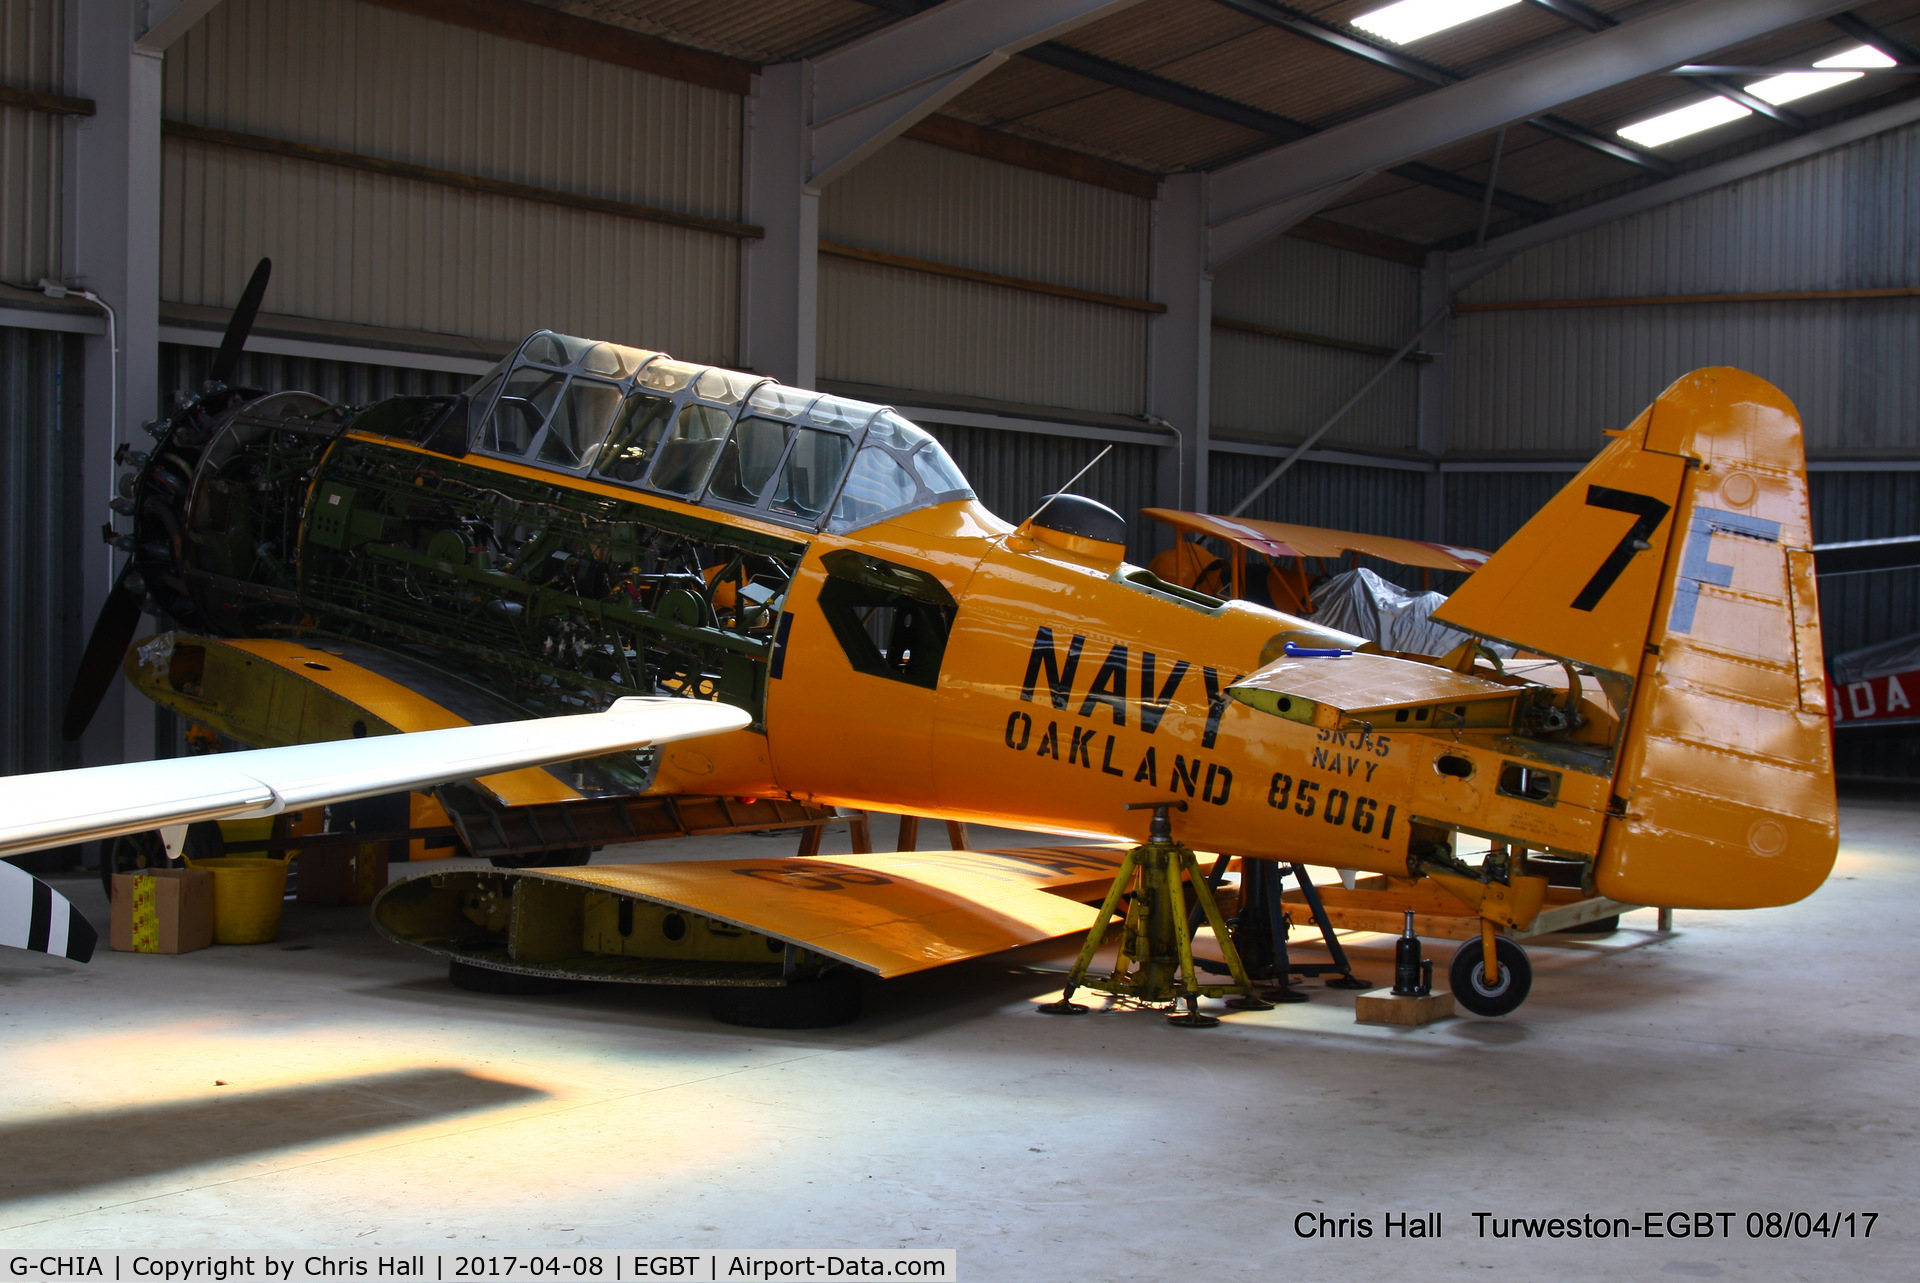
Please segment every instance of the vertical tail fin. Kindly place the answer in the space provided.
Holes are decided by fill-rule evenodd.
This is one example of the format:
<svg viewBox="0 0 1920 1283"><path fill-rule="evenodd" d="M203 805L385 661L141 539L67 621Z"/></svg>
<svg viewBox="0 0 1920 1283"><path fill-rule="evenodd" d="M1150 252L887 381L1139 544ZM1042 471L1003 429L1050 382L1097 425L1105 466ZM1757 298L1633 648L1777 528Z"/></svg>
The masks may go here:
<svg viewBox="0 0 1920 1283"><path fill-rule="evenodd" d="M1454 595L1438 618L1460 628L1634 678L1613 774L1614 800L1596 873L1599 892L1628 902L1680 907L1757 907L1790 903L1817 889L1831 868L1837 847L1837 824L1801 425L1791 401L1765 381L1736 369L1699 370L1677 381Z"/></svg>

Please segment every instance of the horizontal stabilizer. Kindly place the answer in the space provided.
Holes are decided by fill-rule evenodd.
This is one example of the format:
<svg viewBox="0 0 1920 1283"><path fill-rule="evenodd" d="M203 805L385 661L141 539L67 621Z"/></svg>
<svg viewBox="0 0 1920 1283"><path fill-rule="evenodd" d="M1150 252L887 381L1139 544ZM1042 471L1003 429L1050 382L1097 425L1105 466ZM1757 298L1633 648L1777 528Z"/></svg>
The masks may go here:
<svg viewBox="0 0 1920 1283"><path fill-rule="evenodd" d="M1520 690L1487 678L1386 655L1355 653L1337 658L1284 659L1273 662L1227 688L1241 702L1288 720L1333 729L1366 721L1381 729L1427 730L1510 725Z"/></svg>

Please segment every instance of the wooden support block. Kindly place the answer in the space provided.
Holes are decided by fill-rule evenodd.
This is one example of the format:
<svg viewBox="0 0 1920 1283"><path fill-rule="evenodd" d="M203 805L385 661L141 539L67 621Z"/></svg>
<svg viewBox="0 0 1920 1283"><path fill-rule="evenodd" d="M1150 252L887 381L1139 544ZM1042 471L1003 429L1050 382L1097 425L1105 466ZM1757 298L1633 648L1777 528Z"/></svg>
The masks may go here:
<svg viewBox="0 0 1920 1283"><path fill-rule="evenodd" d="M1404 1026L1421 1026L1452 1017L1455 1013L1455 1005L1450 991L1437 988L1425 996L1395 996L1390 988L1382 988L1359 995L1356 1004L1356 1022Z"/></svg>
<svg viewBox="0 0 1920 1283"><path fill-rule="evenodd" d="M917 850L918 840L919 816L902 814L898 816L898 827L896 851L909 852Z"/></svg>

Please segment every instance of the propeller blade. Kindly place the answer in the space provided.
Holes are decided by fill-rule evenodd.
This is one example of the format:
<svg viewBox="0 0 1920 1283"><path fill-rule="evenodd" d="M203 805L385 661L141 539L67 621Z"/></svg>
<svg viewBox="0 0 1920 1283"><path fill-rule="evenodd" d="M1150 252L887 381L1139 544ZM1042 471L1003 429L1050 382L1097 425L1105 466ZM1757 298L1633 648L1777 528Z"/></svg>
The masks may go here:
<svg viewBox="0 0 1920 1283"><path fill-rule="evenodd" d="M234 311L209 371L209 380L224 383L229 382L241 355L246 338L254 323L264 296L271 273L271 260L263 257L257 265Z"/></svg>
<svg viewBox="0 0 1920 1283"><path fill-rule="evenodd" d="M142 612L144 594L126 587L127 571L123 571L102 607L80 662L64 714L63 734L66 741L75 741L84 733L118 672L124 656L135 635Z"/></svg>

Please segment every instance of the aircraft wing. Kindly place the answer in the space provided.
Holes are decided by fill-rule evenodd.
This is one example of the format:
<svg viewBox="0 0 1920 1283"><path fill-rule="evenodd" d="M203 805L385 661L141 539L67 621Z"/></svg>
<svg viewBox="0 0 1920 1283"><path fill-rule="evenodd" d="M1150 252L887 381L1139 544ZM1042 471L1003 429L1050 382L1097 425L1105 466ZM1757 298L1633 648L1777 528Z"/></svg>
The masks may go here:
<svg viewBox="0 0 1920 1283"><path fill-rule="evenodd" d="M462 870L394 882L374 905L375 926L390 938L454 959L507 971L605 981L706 983L779 981L781 953L750 945L760 960L701 963L672 956L687 945L652 941L642 915L626 909L626 929L614 934L619 901L687 914L830 957L885 978L1087 931L1098 913L1083 900L1101 898L1118 868L1122 852L1105 847L1061 847L992 851L909 852L785 858L714 859L664 863L513 870ZM479 931L461 908L504 884L517 905L530 896L545 912L517 914L502 934ZM550 935L529 925L542 920L568 924ZM678 940L697 942L706 928L696 926ZM622 952L630 938L637 952Z"/></svg>
<svg viewBox="0 0 1920 1283"><path fill-rule="evenodd" d="M1470 573L1480 567L1492 554L1473 548L1294 524L1147 507L1142 513L1180 530L1219 538L1273 557L1337 558L1349 550L1399 564Z"/></svg>
<svg viewBox="0 0 1920 1283"><path fill-rule="evenodd" d="M287 810L411 790L544 763L579 759L745 728L751 718L731 706L696 700L628 697L601 712L16 776L0 779L0 856L198 821L269 816Z"/></svg>

